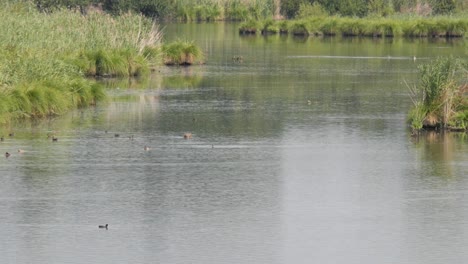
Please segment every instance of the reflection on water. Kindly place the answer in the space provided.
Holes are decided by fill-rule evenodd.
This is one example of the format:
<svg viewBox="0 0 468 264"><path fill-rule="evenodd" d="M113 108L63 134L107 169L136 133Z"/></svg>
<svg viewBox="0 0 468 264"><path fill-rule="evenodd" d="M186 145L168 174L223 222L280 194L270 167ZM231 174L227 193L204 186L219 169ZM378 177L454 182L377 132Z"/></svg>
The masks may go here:
<svg viewBox="0 0 468 264"><path fill-rule="evenodd" d="M467 145L468 141L467 134L465 133L430 131L426 131L417 137L413 138L415 148L419 151L420 158L429 162L423 162L431 171L430 175L446 178L465 176L459 174L459 171L455 171L458 167L459 163L463 163L464 159L460 160L460 155L467 151Z"/></svg>
<svg viewBox="0 0 468 264"><path fill-rule="evenodd" d="M0 143L0 152L9 151L13 156L0 159L0 262L5 263L412 263L463 263L468 260L466 236L468 155L466 133L426 133L416 138L410 137L404 120L411 103L403 82L414 83L419 60L405 59L386 60L387 55L393 58L432 57L436 49L442 56L463 51L463 47L455 43L365 39L307 38L301 41L288 37L239 37L235 26L227 24L167 25L167 32L196 39L208 54L208 64L194 67L159 68L149 78L136 80L105 80L111 100L107 104L74 112L54 119L31 122L15 122L0 128L6 140ZM231 60L234 55L244 56L241 64ZM56 143L46 137L51 132L59 138ZM110 230L98 230L98 225L107 223ZM191 140L182 139L185 132L194 134ZM359 59L359 57L374 57L383 59ZM342 56L350 59L333 59Z"/></svg>

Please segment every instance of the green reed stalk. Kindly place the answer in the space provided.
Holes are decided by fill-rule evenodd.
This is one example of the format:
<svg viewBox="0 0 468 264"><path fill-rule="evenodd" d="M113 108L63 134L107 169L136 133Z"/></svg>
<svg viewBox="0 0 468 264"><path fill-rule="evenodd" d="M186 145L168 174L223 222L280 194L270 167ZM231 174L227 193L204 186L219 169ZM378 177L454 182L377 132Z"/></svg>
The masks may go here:
<svg viewBox="0 0 468 264"><path fill-rule="evenodd" d="M67 10L57 10L48 14L38 12L33 4L26 2L17 2L1 0L0 18L0 69L0 122L6 122L12 118L31 117L41 117L61 114L74 108L92 105L105 99L104 90L95 81L85 79L85 76L133 76L147 73L151 65L158 63L161 59L161 34L157 26L149 19L131 13L115 17L106 14L94 13L84 16L78 12Z"/></svg>
<svg viewBox="0 0 468 264"><path fill-rule="evenodd" d="M412 97L414 105L410 112L408 120L413 129L430 128L457 128L462 124L468 124L468 120L465 120L468 112L468 102L466 92L468 85L467 81L468 77L468 69L466 61L464 65L461 60L453 58L440 58L435 61L427 64L424 64L419 67L420 75L418 86L412 90Z"/></svg>

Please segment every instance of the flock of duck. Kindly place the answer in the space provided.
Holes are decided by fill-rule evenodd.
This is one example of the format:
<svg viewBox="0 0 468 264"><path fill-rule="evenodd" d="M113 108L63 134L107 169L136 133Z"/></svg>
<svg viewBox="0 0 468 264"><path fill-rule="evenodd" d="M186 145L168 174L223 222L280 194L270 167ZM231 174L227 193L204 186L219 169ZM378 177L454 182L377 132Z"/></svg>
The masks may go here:
<svg viewBox="0 0 468 264"><path fill-rule="evenodd" d="M52 140L52 142L58 142L58 138L54 135L48 134L47 138ZM191 139L192 137L192 133L185 133L183 136L184 139ZM146 151L152 150L151 149L149 146L145 145L143 149ZM11 155L11 153L7 152L5 154L6 159L7 157L8 159ZM0 142L6 141L5 140L4 135L0 137ZM23 153L26 152L22 149L17 149L18 153ZM14 133L9 133L9 137L14 137ZM120 134L114 134L114 137L120 137ZM130 136L130 139L133 139L133 136ZM107 134L107 131L106 132Z"/></svg>
<svg viewBox="0 0 468 264"><path fill-rule="evenodd" d="M49 135L46 137L52 140L52 142L58 142L58 138L53 135ZM183 136L184 139L191 139L192 137L192 133L185 133ZM101 229L108 229L108 224L104 224L106 225L99 225L98 228ZM145 151L148 151L152 149L149 146L145 145L144 148ZM12 153L6 152L5 155L6 158L10 157ZM0 138L0 142L4 142L5 140L4 136L1 136ZM18 153L23 153L26 152L22 149L18 149ZM14 137L14 133L10 133L9 136L10 137ZM114 134L114 137L120 137L120 134ZM133 139L133 135L129 138Z"/></svg>
<svg viewBox="0 0 468 264"><path fill-rule="evenodd" d="M58 138L54 135L48 134L47 138L51 139L53 143L58 141ZM12 153L6 152L5 155L6 158L10 157ZM26 151L22 149L18 149L17 152L20 153L20 154L25 152ZM4 142L5 141L5 137L3 136L0 137L0 142ZM13 133L9 133L8 135L9 137L13 137L16 135Z"/></svg>

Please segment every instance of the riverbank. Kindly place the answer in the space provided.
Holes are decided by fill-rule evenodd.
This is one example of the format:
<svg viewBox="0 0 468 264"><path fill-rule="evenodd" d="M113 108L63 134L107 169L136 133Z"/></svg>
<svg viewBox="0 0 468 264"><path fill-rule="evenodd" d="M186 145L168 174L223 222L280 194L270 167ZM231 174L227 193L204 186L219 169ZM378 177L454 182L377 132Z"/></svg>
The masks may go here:
<svg viewBox="0 0 468 264"><path fill-rule="evenodd" d="M151 19L130 13L117 16L96 12L83 15L78 11L63 9L48 13L39 12L33 4L24 2L14 3L3 1L0 11L0 35L4 36L0 40L0 123L4 123L14 118L42 117L61 114L71 109L93 105L104 100L106 96L104 90L92 77L129 77L147 75L152 67L163 63L164 55L160 29ZM197 46L192 46L192 51L197 50L198 54L189 61L193 62L202 55Z"/></svg>
<svg viewBox="0 0 468 264"><path fill-rule="evenodd" d="M462 17L439 16L435 17L426 17L384 18L380 17L376 18L358 18L331 16L319 17L321 16L317 16L303 19L286 21L276 21L269 19L259 22L255 20L246 21L239 26L239 34L278 34L276 33L291 34L297 36L335 36L339 35L346 36L383 37L463 37L468 29L468 18Z"/></svg>

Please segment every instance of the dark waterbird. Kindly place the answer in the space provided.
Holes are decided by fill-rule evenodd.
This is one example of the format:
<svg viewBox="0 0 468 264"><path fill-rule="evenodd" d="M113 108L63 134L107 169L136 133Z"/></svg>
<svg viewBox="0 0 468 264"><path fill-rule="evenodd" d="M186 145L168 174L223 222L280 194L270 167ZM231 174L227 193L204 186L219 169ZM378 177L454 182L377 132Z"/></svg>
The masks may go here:
<svg viewBox="0 0 468 264"><path fill-rule="evenodd" d="M5 155L6 158L10 157L12 155L8 152L6 152Z"/></svg>
<svg viewBox="0 0 468 264"><path fill-rule="evenodd" d="M108 229L108 224L104 225L99 225L98 228L104 229Z"/></svg>

